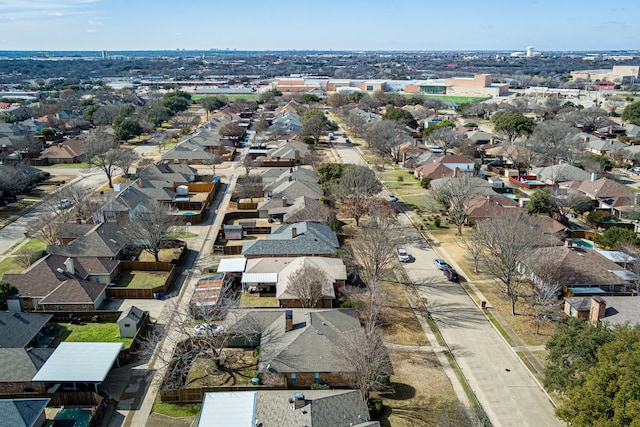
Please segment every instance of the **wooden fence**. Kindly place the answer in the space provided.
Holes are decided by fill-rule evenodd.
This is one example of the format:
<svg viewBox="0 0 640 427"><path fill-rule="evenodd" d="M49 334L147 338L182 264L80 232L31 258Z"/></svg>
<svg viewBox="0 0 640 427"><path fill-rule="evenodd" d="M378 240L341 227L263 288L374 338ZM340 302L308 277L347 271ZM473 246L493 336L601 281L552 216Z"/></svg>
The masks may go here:
<svg viewBox="0 0 640 427"><path fill-rule="evenodd" d="M237 255L241 254L242 250L242 245L241 247L240 245L236 246L214 245L213 248L213 252L216 253L220 253L224 255Z"/></svg>
<svg viewBox="0 0 640 427"><path fill-rule="evenodd" d="M163 262L149 262L127 261L121 261L121 271L168 271L169 273L163 284L152 288L126 288L113 286L106 288L106 295L108 298L123 299L154 299L155 294L159 294L161 292L168 293L169 290L178 273L178 267L174 264Z"/></svg>
<svg viewBox="0 0 640 427"><path fill-rule="evenodd" d="M239 210L256 210L258 206L258 202L240 202L232 200L229 203L229 207L230 209Z"/></svg>
<svg viewBox="0 0 640 427"><path fill-rule="evenodd" d="M51 321L56 322L69 322L69 316L74 315L80 318L84 322L93 322L95 318L95 323L115 323L122 313L121 311L111 310L78 311L68 311L38 310L37 313L48 314L54 315Z"/></svg>
<svg viewBox="0 0 640 427"><path fill-rule="evenodd" d="M286 390L287 388L286 384L275 386L259 385L253 386L248 385L244 386L230 386L187 388L174 390L166 389L160 391L160 398L162 402L176 402L183 403L202 402L205 393L210 392L226 392L249 391L272 390Z"/></svg>

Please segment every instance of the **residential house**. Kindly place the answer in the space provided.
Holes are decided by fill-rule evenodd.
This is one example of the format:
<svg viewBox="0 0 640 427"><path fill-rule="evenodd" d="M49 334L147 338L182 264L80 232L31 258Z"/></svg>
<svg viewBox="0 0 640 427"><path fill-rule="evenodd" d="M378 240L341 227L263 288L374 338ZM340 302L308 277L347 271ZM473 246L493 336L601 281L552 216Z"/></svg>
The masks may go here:
<svg viewBox="0 0 640 427"><path fill-rule="evenodd" d="M631 189L624 185L607 178L601 178L594 181L583 181L577 189L584 194L593 200L597 201L599 207L609 209L615 214L617 208L627 206L632 206L636 205L635 198L635 193Z"/></svg>
<svg viewBox="0 0 640 427"><path fill-rule="evenodd" d="M302 222L293 224L283 224L273 228L271 234L266 235L266 240L260 240L249 241L244 244L242 250L242 255L248 258L271 256L283 257L288 256L321 256L330 257L339 248L339 244L336 234L328 226L312 222Z"/></svg>
<svg viewBox="0 0 640 427"><path fill-rule="evenodd" d="M626 135L631 138L636 138L640 137L640 126L633 124L626 124L625 127Z"/></svg>
<svg viewBox="0 0 640 427"><path fill-rule="evenodd" d="M534 176L540 181L545 183L554 184L561 182L572 181L584 181L589 180L591 176L589 172L574 166L567 163L560 164L551 166L534 168L528 172L529 175Z"/></svg>
<svg viewBox="0 0 640 427"><path fill-rule="evenodd" d="M608 259L595 251L578 247L571 247L566 246L543 247L534 249L520 268L520 272L530 278L535 283L549 279L549 269L553 269L552 280L563 287L565 295L570 296L602 294L620 294L629 293L632 288L629 272L616 263Z"/></svg>
<svg viewBox="0 0 640 427"><path fill-rule="evenodd" d="M301 308L303 304L295 293L290 290L290 279L304 267L313 267L322 270L327 277L322 290L322 297L313 308L331 308L338 291L344 287L347 276L345 266L342 260L336 258L316 257L276 257L274 258L258 258L248 259L241 281L244 292L276 295L280 307L293 308Z"/></svg>
<svg viewBox="0 0 640 427"><path fill-rule="evenodd" d="M477 145L487 144L491 144L494 140L494 136L486 132L477 129L465 133L466 139L473 143Z"/></svg>
<svg viewBox="0 0 640 427"><path fill-rule="evenodd" d="M227 426L277 426L338 427L380 427L379 422L370 420L367 404L357 390L337 390L271 391L262 390L258 391L205 393L197 427L208 427L223 423Z"/></svg>
<svg viewBox="0 0 640 427"><path fill-rule="evenodd" d="M585 138L586 140L586 144L585 149L589 152L594 154L606 156L611 152L617 150L623 150L628 148L629 146L624 143L614 139L605 140L591 136L589 136Z"/></svg>
<svg viewBox="0 0 640 427"><path fill-rule="evenodd" d="M2 361L0 365L0 394L8 394L17 395L25 393L44 392L43 384L32 382L33 376L52 353L53 349L46 348L46 343L42 338L52 315L35 313L0 312L0 322L2 333L0 337L0 357Z"/></svg>
<svg viewBox="0 0 640 427"><path fill-rule="evenodd" d="M71 240L68 244L54 245L47 246L47 253L60 256L77 258L80 257L89 257L106 258L114 260L121 259L125 254L125 249L129 240L118 224L110 222L94 224L92 228L84 234ZM77 229L80 233L84 227ZM104 214L109 218L108 212Z"/></svg>
<svg viewBox="0 0 640 427"><path fill-rule="evenodd" d="M266 309L252 310L235 309L228 312L224 323L225 331L231 335L230 344L239 347L250 347L261 346L257 370L262 376L263 381L272 384L285 384L289 388L307 388L314 384L322 384L332 387L353 387L352 373L354 369L350 363L338 354L337 350L345 333L361 329L360 323L353 309Z"/></svg>
<svg viewBox="0 0 640 427"><path fill-rule="evenodd" d="M14 427L41 427L45 426L46 418L45 409L48 404L50 399L46 398L33 398L29 399L0 399L0 416L4 425Z"/></svg>
<svg viewBox="0 0 640 427"><path fill-rule="evenodd" d="M568 297L564 298L564 311L568 316L580 318L587 320L593 323L601 322L610 327L621 325L626 325L633 327L640 324L640 298L633 296L615 296L600 295L596 296L590 296Z"/></svg>
<svg viewBox="0 0 640 427"><path fill-rule="evenodd" d="M87 156L87 152L85 143L82 139L74 138L65 141L59 144L55 144L44 149L41 153L38 159L43 165L54 164L68 164L79 163L85 161Z"/></svg>
<svg viewBox="0 0 640 427"><path fill-rule="evenodd" d="M459 155L445 155L435 159L432 163L421 166L415 169L414 173L419 179L428 178L434 179L451 176L456 176L459 172L473 173L475 169L475 162L467 157ZM446 170L439 166L445 166L449 171Z"/></svg>
<svg viewBox="0 0 640 427"><path fill-rule="evenodd" d="M290 180L274 182L264 187L264 193L266 198L271 198L293 200L298 198L304 196L318 200L325 195L320 184L309 180L299 180L292 177Z"/></svg>
<svg viewBox="0 0 640 427"><path fill-rule="evenodd" d="M272 218L287 223L293 223L307 221L326 223L330 211L328 207L318 200L305 196L301 196L293 200L285 198L265 200L258 204L258 211L261 218Z"/></svg>
<svg viewBox="0 0 640 427"><path fill-rule="evenodd" d="M128 309L124 310L116 322L119 328L119 336L122 338L133 338L136 334L142 323L145 317L145 312L132 304Z"/></svg>
<svg viewBox="0 0 640 427"><path fill-rule="evenodd" d="M99 261L92 260L83 265L80 259L74 259L56 255L48 255L35 263L23 272L18 274L4 274L3 280L15 286L19 290L20 309L24 311L50 310L73 311L92 311L100 308L105 299L106 288L109 284L86 280L91 277L105 277L101 274L93 274L92 268L98 268L100 273L112 269L108 265L115 261L109 260L104 260L105 266ZM113 269L111 274L115 274Z"/></svg>
<svg viewBox="0 0 640 427"><path fill-rule="evenodd" d="M482 220L507 215L516 215L524 211L520 206L518 202L514 200L498 194L492 195L485 195L479 194L470 197L466 202L467 212L466 224L472 225Z"/></svg>
<svg viewBox="0 0 640 427"><path fill-rule="evenodd" d="M305 157L308 157L310 150L307 144L293 139L292 141L280 142L276 148L272 148L267 150L265 158L257 157L256 159L264 165L268 167L269 163L286 161L291 163L292 166L304 162Z"/></svg>
<svg viewBox="0 0 640 427"><path fill-rule="evenodd" d="M196 181L198 177L198 170L190 166L182 164L173 164L162 162L161 163L149 165L142 169L136 171L136 175L141 178L149 180L156 180L173 182L174 185L186 184Z"/></svg>

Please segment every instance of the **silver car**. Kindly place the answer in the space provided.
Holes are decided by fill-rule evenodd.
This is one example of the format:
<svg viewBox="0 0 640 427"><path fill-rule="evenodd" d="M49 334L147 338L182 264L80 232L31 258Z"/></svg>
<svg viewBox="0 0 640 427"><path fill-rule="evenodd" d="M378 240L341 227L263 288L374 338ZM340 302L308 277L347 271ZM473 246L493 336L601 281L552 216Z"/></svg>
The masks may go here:
<svg viewBox="0 0 640 427"><path fill-rule="evenodd" d="M409 255L405 249L399 248L401 249L397 249L397 256L399 261L402 262L407 262L410 260L410 256Z"/></svg>

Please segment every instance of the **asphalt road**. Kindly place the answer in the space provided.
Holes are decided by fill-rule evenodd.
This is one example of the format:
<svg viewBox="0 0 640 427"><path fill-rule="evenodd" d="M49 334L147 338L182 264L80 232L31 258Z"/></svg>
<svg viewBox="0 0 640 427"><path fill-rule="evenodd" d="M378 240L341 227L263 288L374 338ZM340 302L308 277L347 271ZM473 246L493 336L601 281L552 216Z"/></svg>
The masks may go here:
<svg viewBox="0 0 640 427"><path fill-rule="evenodd" d="M554 415L554 408L543 389L513 350L491 324L479 308L459 283L449 282L434 263L434 258L443 258L426 241L407 216L401 213L400 221L403 246L412 257L412 262L402 264L411 281L417 286L420 294L427 302L431 315L472 390L494 426L559 426L563 425ZM340 158L349 163L365 164L358 151L351 145L338 142L334 147Z"/></svg>

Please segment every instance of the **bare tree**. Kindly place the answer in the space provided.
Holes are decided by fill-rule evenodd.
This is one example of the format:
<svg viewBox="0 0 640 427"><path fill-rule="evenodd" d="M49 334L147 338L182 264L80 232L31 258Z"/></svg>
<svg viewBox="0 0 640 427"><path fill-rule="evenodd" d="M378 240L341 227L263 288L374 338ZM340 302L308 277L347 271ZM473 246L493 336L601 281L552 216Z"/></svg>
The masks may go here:
<svg viewBox="0 0 640 427"><path fill-rule="evenodd" d="M215 176L216 174L216 166L221 164L222 163L222 159L220 155L214 151L213 152L209 152L209 157L208 161L211 166L213 175Z"/></svg>
<svg viewBox="0 0 640 427"><path fill-rule="evenodd" d="M445 154L453 148L461 145L464 141L463 136L450 127L442 127L435 130L429 134L428 139L428 144L437 146L442 149L443 153Z"/></svg>
<svg viewBox="0 0 640 427"><path fill-rule="evenodd" d="M344 95L338 92L330 94L327 98L327 103L330 107L334 109L334 110L346 104L347 103L346 99Z"/></svg>
<svg viewBox="0 0 640 427"><path fill-rule="evenodd" d="M385 347L381 336L377 328L371 330L361 329L348 332L342 336L337 350L337 356L345 360L351 367L353 371L352 376L357 388L360 390L363 400L368 401L371 392L385 390L390 387L389 379L393 372L393 370L386 347Z"/></svg>
<svg viewBox="0 0 640 427"><path fill-rule="evenodd" d="M27 224L26 229L28 236L41 238L40 239L48 245L55 245L60 244L59 235L58 237L59 224L56 220L56 215L52 213L37 216Z"/></svg>
<svg viewBox="0 0 640 427"><path fill-rule="evenodd" d="M97 167L104 172L108 180L109 187L113 188L112 178L117 168L118 152L119 147L112 137L102 128L97 128L86 140L87 155L89 164Z"/></svg>
<svg viewBox="0 0 640 427"><path fill-rule="evenodd" d="M560 160L565 160L570 162L574 160L583 153L583 144L577 136L577 132L573 126L559 121L549 120L537 125L531 137L533 143L531 148L547 159L547 163L555 164Z"/></svg>
<svg viewBox="0 0 640 427"><path fill-rule="evenodd" d="M556 283L541 283L534 288L530 302L533 317L536 323L536 334L539 334L540 327L543 322L555 320L559 316L558 301L558 297L562 287Z"/></svg>
<svg viewBox="0 0 640 427"><path fill-rule="evenodd" d="M357 227L360 225L360 218L368 212L369 199L380 192L382 189L382 185L372 170L365 166L355 165L350 164L346 167L341 176L340 181L331 190L334 196L342 202L341 210L355 219Z"/></svg>
<svg viewBox="0 0 640 427"><path fill-rule="evenodd" d="M38 254L43 252L27 248L21 248L14 253L13 257L16 264L25 269L32 265L38 258Z"/></svg>
<svg viewBox="0 0 640 427"><path fill-rule="evenodd" d="M464 173L460 176L447 180L446 184L438 188L436 197L447 209L449 220L456 225L458 235L462 235L462 225L466 222L470 208L469 201L474 194L478 193L472 184L470 174Z"/></svg>
<svg viewBox="0 0 640 427"><path fill-rule="evenodd" d="M245 170L245 175L248 176L250 175L251 171L252 170L257 167L257 163L251 156L247 155L246 155L243 160L242 164Z"/></svg>
<svg viewBox="0 0 640 427"><path fill-rule="evenodd" d="M499 216L480 221L477 225L479 238L483 241L486 249L482 255L482 262L484 269L502 282L504 286L504 292L511 302L511 313L515 316L515 306L518 299L521 295L521 284L519 269L524 260L528 257L532 249L553 244L552 237L539 232L535 224L527 214L521 212L514 215Z"/></svg>
<svg viewBox="0 0 640 427"><path fill-rule="evenodd" d="M395 262L395 253L399 240L398 231L396 226L390 218L373 216L362 228L360 233L347 248L351 256L360 267L360 276L367 286L367 295L360 312L363 323L370 328L378 324L383 306L386 299L384 294L378 288L378 284L382 278L389 274Z"/></svg>
<svg viewBox="0 0 640 427"><path fill-rule="evenodd" d="M315 308L323 297L323 292L330 280L323 270L315 266L309 265L305 265L290 276L288 280L287 292L299 300L303 308Z"/></svg>
<svg viewBox="0 0 640 427"><path fill-rule="evenodd" d="M442 100L435 98L427 98L423 101L422 105L428 109L430 109L433 111L433 115L437 115L439 110L445 109L446 105Z"/></svg>
<svg viewBox="0 0 640 427"><path fill-rule="evenodd" d="M384 166L385 158L389 158L396 163L400 161L400 153L399 146L409 138L399 123L394 120L381 120L369 126L366 131L365 138L366 142L372 149L378 153Z"/></svg>
<svg viewBox="0 0 640 427"><path fill-rule="evenodd" d="M471 233L466 235L466 237L460 242L461 246L465 248L468 256L473 262L474 269L473 270L474 274L478 274L482 255L485 249L485 246L483 241L476 229Z"/></svg>
<svg viewBox="0 0 640 427"><path fill-rule="evenodd" d="M130 170L134 163L135 163L140 159L140 155L132 149L119 149L116 153L116 157L115 162L117 166L121 169L126 177L130 177Z"/></svg>
<svg viewBox="0 0 640 427"><path fill-rule="evenodd" d="M130 223L126 226L125 231L134 246L139 247L154 256L156 262L159 262L159 254L161 250L167 248L167 241L166 237L178 223L178 218L173 214L168 206L156 201L152 201L141 206L134 210L130 217Z"/></svg>
<svg viewBox="0 0 640 427"><path fill-rule="evenodd" d="M362 111L353 109L346 114L345 121L350 130L356 137L360 137L365 134L366 130L367 120Z"/></svg>
<svg viewBox="0 0 640 427"><path fill-rule="evenodd" d="M241 198L250 198L252 202L254 198L258 198L263 196L263 185L261 176L257 175L247 175L238 178L236 182L236 188L234 192L234 197Z"/></svg>

